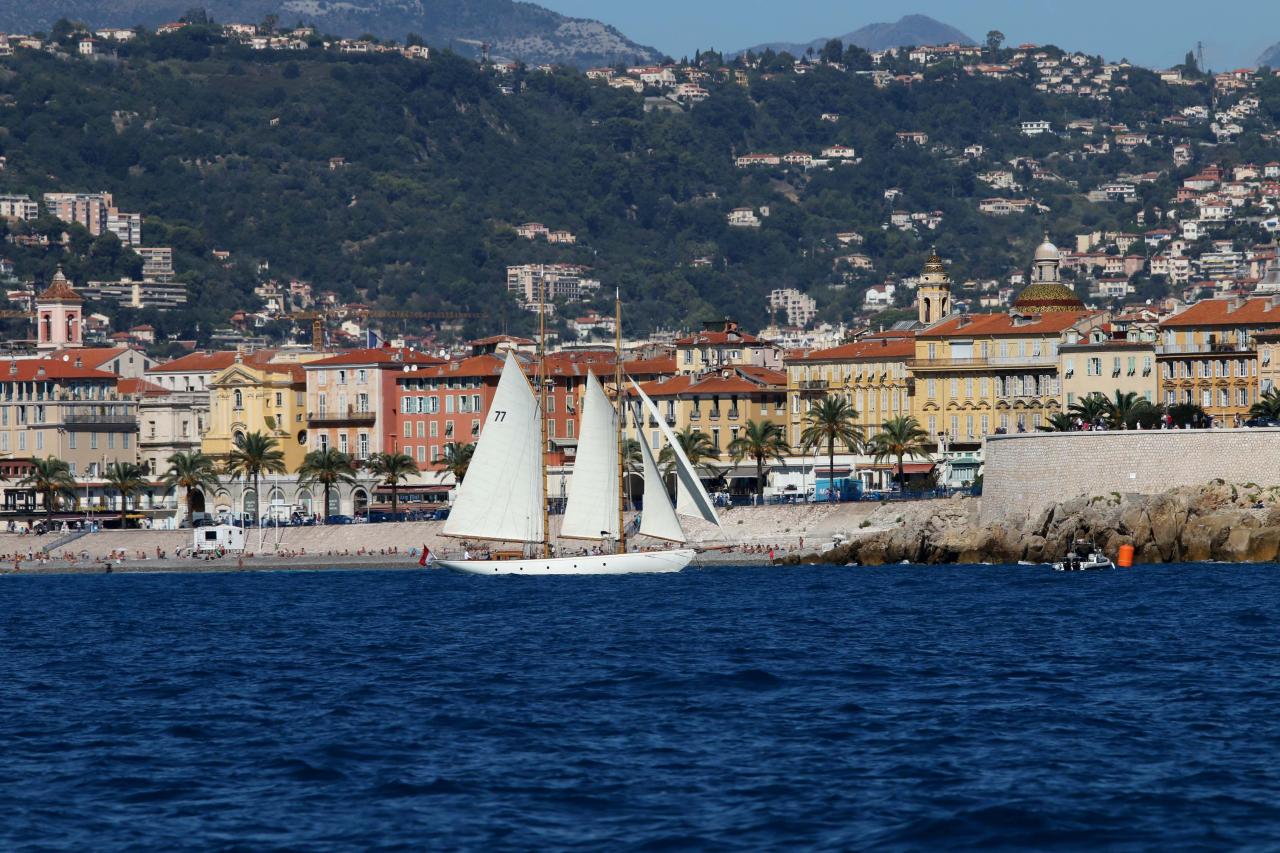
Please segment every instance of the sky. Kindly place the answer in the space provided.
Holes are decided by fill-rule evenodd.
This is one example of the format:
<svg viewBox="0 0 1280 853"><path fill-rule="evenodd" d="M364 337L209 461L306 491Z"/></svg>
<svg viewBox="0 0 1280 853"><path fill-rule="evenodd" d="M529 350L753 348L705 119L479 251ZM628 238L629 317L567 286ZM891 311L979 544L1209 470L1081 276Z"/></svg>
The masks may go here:
<svg viewBox="0 0 1280 853"><path fill-rule="evenodd" d="M616 27L633 40L679 58L708 47L730 52L764 42L787 41L801 42L848 33L868 23L892 21L908 13L924 14L956 27L980 43L992 28L1003 32L1010 43L1047 43L1153 67L1166 67L1180 62L1198 40L1204 44L1205 64L1214 71L1253 65L1264 49L1280 41L1280 0L984 0L909 0L904 4L856 0L647 0L536 0L539 4L570 16L595 18Z"/></svg>

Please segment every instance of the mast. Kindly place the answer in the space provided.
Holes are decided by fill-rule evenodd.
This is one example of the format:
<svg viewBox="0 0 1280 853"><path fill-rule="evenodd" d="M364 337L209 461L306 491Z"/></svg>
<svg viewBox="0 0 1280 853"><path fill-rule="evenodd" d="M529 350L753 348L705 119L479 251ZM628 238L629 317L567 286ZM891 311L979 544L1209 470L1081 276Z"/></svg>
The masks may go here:
<svg viewBox="0 0 1280 853"><path fill-rule="evenodd" d="M544 557L551 557L551 542L549 522L549 479L546 459L548 448L547 419L546 364L546 278L541 276L541 296L539 314L540 325L539 336L539 365L537 373L539 392L539 409L540 439L539 458L541 465L543 495L542 500L543 532L542 544Z"/></svg>
<svg viewBox="0 0 1280 853"><path fill-rule="evenodd" d="M620 289L615 288L615 391L617 399L618 419L618 529L619 533L618 544L618 553L626 553L626 538L624 521L626 505L625 496L626 463L625 456L625 442L626 408L623 394L622 377L623 360L622 349Z"/></svg>

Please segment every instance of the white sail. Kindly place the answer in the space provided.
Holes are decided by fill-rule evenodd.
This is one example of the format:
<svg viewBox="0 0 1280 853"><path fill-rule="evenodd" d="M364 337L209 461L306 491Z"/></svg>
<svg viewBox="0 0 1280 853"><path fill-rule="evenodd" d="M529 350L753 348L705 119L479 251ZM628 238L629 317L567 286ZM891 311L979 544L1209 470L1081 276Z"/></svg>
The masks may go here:
<svg viewBox="0 0 1280 853"><path fill-rule="evenodd" d="M542 465L540 411L531 386L513 355L508 354L490 409L467 472L445 526L444 535L467 538L513 541L537 542L543 539L544 480Z"/></svg>
<svg viewBox="0 0 1280 853"><path fill-rule="evenodd" d="M641 430L640 444L643 460L644 482L644 500L639 533L646 536L681 543L685 541L684 533L666 491L665 483Z"/></svg>
<svg viewBox="0 0 1280 853"><path fill-rule="evenodd" d="M718 527L720 522L712 502L692 465L683 451L670 427L660 415L656 407L636 382L632 379L632 386L640 398L645 410L644 414L655 421L672 451L676 462L677 493L682 485L691 504L688 514L694 517L700 517Z"/></svg>
<svg viewBox="0 0 1280 853"><path fill-rule="evenodd" d="M619 469L618 423L617 414L595 376L588 372L581 416L579 438L560 535L566 538L596 540L618 538Z"/></svg>

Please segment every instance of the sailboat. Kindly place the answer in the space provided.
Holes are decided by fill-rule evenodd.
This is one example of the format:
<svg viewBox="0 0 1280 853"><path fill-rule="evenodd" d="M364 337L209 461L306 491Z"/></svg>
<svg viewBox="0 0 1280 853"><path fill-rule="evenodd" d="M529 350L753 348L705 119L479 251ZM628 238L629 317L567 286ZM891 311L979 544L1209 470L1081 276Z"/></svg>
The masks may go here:
<svg viewBox="0 0 1280 853"><path fill-rule="evenodd" d="M591 553L564 556L555 554L548 515L545 458L545 384L539 381L541 393L536 393L513 354L508 353L489 413L468 469L443 531L445 536L463 539L523 543L523 550L504 559L435 559L443 567L474 574L583 575L679 572L697 556L693 548L627 551L623 516L623 425L628 409L622 389L620 332L615 380L616 410L594 375L588 371L581 415L579 442L560 531L561 540L596 542ZM646 499L638 534L678 545L687 541L650 447L639 430ZM658 425L667 444L672 448L678 485L690 507L689 513L720 526L714 506L672 432L648 396L632 381L641 409L636 426L646 417ZM614 543L614 553L603 553L609 542Z"/></svg>

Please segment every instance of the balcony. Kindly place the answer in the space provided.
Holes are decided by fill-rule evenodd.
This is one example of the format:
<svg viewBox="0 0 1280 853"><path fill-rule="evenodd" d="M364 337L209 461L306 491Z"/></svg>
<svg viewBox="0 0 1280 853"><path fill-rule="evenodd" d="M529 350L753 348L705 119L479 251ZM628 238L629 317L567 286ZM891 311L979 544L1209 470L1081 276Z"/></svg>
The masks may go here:
<svg viewBox="0 0 1280 853"><path fill-rule="evenodd" d="M358 411L349 406L345 412L337 411L326 411L307 414L308 424L316 426L354 424L372 424L376 422L377 416L374 411Z"/></svg>
<svg viewBox="0 0 1280 853"><path fill-rule="evenodd" d="M676 425L677 419L674 414L668 413L670 414L665 415L664 419L667 425L673 427Z"/></svg>
<svg viewBox="0 0 1280 853"><path fill-rule="evenodd" d="M823 391L829 388L829 380L819 379L813 380L803 380L799 382L799 389L802 391Z"/></svg>
<svg viewBox="0 0 1280 853"><path fill-rule="evenodd" d="M721 413L719 409L712 409L709 414L709 419L714 421L718 421L721 417Z"/></svg>
<svg viewBox="0 0 1280 853"><path fill-rule="evenodd" d="M908 366L915 371L979 369L999 368L1018 369L1057 366L1057 356L1048 354L1026 356L994 356L990 357L914 359L908 361Z"/></svg>
<svg viewBox="0 0 1280 853"><path fill-rule="evenodd" d="M701 410L696 408L691 411L690 418L692 420L700 420L702 416Z"/></svg>
<svg viewBox="0 0 1280 853"><path fill-rule="evenodd" d="M729 410L728 416L730 420L735 420L739 419L739 409L733 408Z"/></svg>
<svg viewBox="0 0 1280 853"><path fill-rule="evenodd" d="M137 430L137 421L135 416L131 415L107 414L69 414L64 417L62 427L68 431L85 432L133 432Z"/></svg>

